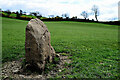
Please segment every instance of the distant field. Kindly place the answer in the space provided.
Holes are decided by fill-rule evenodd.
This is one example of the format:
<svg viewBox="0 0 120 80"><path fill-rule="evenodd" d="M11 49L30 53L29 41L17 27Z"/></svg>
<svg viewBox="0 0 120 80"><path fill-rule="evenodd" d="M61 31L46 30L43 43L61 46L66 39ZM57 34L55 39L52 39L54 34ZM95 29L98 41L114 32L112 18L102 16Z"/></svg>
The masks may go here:
<svg viewBox="0 0 120 80"><path fill-rule="evenodd" d="M93 23L77 22L69 22L63 21L61 22L44 22L47 26L49 30L51 33L51 41L52 45L57 53L61 53L62 52L67 53L71 55L73 55L69 58L72 59L72 63L71 64L67 64L68 66L72 66L72 70L71 71L67 71L67 69L66 69L59 74L62 74L70 78L113 78L118 77L118 62L119 58L118 49L118 26L113 25L109 25L97 23ZM2 43L3 57L3 62L4 62L20 58L24 56L25 52L24 46L25 42L25 28L28 22L28 21L19 20L15 19L3 18L2 36L2 40L3 44ZM69 76L64 74L68 72L70 72ZM58 76L56 77L60 77L62 76Z"/></svg>

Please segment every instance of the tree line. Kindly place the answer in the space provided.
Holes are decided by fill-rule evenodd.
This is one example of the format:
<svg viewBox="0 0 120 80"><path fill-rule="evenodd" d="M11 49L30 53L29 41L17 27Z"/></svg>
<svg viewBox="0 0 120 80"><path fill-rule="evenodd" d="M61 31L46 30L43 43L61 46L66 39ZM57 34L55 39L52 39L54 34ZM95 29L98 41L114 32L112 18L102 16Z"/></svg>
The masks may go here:
<svg viewBox="0 0 120 80"><path fill-rule="evenodd" d="M2 15L3 17L11 17L10 15L12 14L16 14L16 16L12 16L12 18L17 18L17 19L25 19L25 20L29 20L36 17L40 19L42 18L42 14L40 14L37 10L36 12L31 12L29 13L30 16L28 17L28 16L25 16L25 15L28 15L26 14L27 13L21 10L20 11L12 12L10 10L2 11L2 9L0 9L0 11L5 13L2 13ZM73 19L78 19L77 16L74 16L72 18L69 18L69 14L66 13L61 15L63 17L57 16L55 17L54 15L48 15L49 16L49 18L44 18L44 19L49 19L49 20L61 20L64 19L65 20L65 19L68 20L68 19L72 19L73 20ZM98 9L98 6L95 5L91 9L93 11L93 14L94 14L96 21L98 21L98 18L97 17L99 16L99 9ZM87 11L84 11L80 15L84 17L85 20L90 20L88 18L89 17L89 13L87 13ZM7 14L4 14L7 13ZM32 16L35 16L35 17ZM23 16L24 15L24 16ZM93 20L93 19L92 20Z"/></svg>

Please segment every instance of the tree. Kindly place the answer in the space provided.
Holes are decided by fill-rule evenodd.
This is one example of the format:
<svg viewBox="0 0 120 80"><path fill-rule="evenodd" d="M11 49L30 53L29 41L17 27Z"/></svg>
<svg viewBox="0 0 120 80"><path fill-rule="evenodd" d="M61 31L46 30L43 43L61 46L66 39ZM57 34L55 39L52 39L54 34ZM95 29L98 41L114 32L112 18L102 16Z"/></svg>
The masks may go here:
<svg viewBox="0 0 120 80"><path fill-rule="evenodd" d="M33 16L37 16L37 13L33 12L32 13L31 11L29 15Z"/></svg>
<svg viewBox="0 0 120 80"><path fill-rule="evenodd" d="M17 16L15 17L19 19L20 17L20 15L18 11L16 13Z"/></svg>
<svg viewBox="0 0 120 80"><path fill-rule="evenodd" d="M40 13L38 12L31 12L30 15L32 15L36 16Z"/></svg>
<svg viewBox="0 0 120 80"><path fill-rule="evenodd" d="M66 13L61 15L63 16L61 17L65 17L67 20L69 17L70 16Z"/></svg>
<svg viewBox="0 0 120 80"><path fill-rule="evenodd" d="M35 12L31 13L35 16L37 16L37 13Z"/></svg>
<svg viewBox="0 0 120 80"><path fill-rule="evenodd" d="M22 10L18 11L20 12L16 11L16 18L20 19L23 13L23 11Z"/></svg>
<svg viewBox="0 0 120 80"><path fill-rule="evenodd" d="M39 14L38 16L37 14L37 18L41 19L42 15L43 14Z"/></svg>
<svg viewBox="0 0 120 80"><path fill-rule="evenodd" d="M94 5L93 4L92 10L95 16L97 22L98 20L98 18L97 18L99 15L99 11L98 6Z"/></svg>
<svg viewBox="0 0 120 80"><path fill-rule="evenodd" d="M81 14L85 19L85 21L87 17L88 19L88 13L85 11L84 10Z"/></svg>
<svg viewBox="0 0 120 80"><path fill-rule="evenodd" d="M22 12L24 11L20 10L20 16L24 13Z"/></svg>
<svg viewBox="0 0 120 80"><path fill-rule="evenodd" d="M77 19L77 16L74 16L70 19Z"/></svg>
<svg viewBox="0 0 120 80"><path fill-rule="evenodd" d="M26 12L24 10L23 14L26 15Z"/></svg>
<svg viewBox="0 0 120 80"><path fill-rule="evenodd" d="M0 7L0 12L2 12L2 9Z"/></svg>
<svg viewBox="0 0 120 80"><path fill-rule="evenodd" d="M8 10L5 12L8 14L8 18L10 16L11 12L12 11Z"/></svg>

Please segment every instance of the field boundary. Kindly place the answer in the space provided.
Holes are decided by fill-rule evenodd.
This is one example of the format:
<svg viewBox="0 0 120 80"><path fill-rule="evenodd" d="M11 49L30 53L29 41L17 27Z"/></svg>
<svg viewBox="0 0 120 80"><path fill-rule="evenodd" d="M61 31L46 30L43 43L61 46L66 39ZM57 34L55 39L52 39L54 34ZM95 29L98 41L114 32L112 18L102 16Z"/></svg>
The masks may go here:
<svg viewBox="0 0 120 80"><path fill-rule="evenodd" d="M70 21L77 22L81 22L94 23L99 23L111 25L118 25L119 26L120 25L120 21L95 21L91 20L79 19L68 19L56 20L49 18L47 19L40 19L43 21ZM33 18L29 19L25 20L27 19L19 19L17 20L22 20L29 21ZM11 18L11 17L5 17L7 18ZM13 19L18 19L16 18L12 18ZM1 16L4 17L6 16Z"/></svg>

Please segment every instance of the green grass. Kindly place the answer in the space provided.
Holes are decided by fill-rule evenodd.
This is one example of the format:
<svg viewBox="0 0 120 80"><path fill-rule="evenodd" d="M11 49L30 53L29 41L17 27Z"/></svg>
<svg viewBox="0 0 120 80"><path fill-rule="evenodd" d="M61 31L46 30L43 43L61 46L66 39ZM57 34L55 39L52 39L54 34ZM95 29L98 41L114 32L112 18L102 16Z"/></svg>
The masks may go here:
<svg viewBox="0 0 120 80"><path fill-rule="evenodd" d="M3 44L2 49L3 57L2 55L3 59L3 62L10 60L16 59L20 57L24 57L23 56L25 52L24 48L25 40L25 29L27 22L27 21L18 20L16 19L3 18L2 17L3 21L2 27L3 25L2 30L2 46Z"/></svg>
<svg viewBox="0 0 120 80"><path fill-rule="evenodd" d="M61 52L66 53L68 53L73 56L70 57L72 63L68 65L72 67L72 69L69 73L69 75L65 75L67 72L64 71L62 74L63 75L69 78L115 78L119 76L118 71L118 63L119 59L118 48L118 26L113 25L109 25L97 23L93 23L77 22L71 22L66 21L62 22L44 22L47 26L49 30L51 33L51 42L56 52L61 53ZM25 52L24 46L25 44L25 28L28 22L28 21L17 20L15 19L3 18L3 27L2 31L3 39L2 37L3 47L2 46L3 54L3 60L4 62L19 58L24 56ZM59 77L61 77L60 74Z"/></svg>

